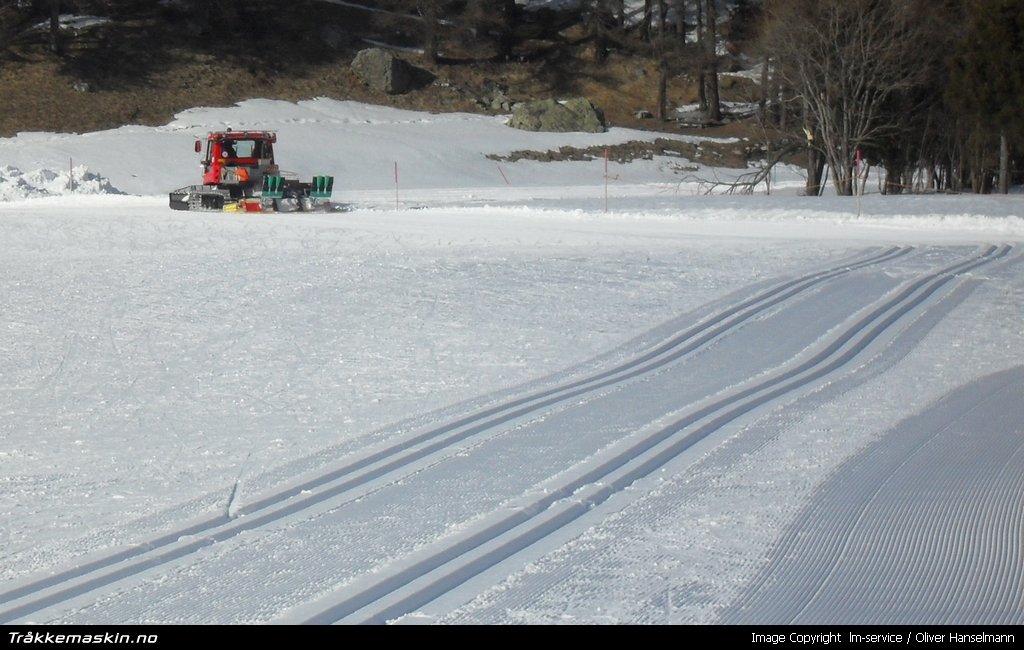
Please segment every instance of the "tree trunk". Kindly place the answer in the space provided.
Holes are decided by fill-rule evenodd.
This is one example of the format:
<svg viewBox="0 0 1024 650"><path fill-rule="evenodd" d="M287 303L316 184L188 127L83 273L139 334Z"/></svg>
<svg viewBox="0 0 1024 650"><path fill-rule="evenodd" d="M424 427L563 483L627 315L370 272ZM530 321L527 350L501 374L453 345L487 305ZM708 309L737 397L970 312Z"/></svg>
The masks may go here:
<svg viewBox="0 0 1024 650"><path fill-rule="evenodd" d="M1000 139L999 169L998 184L998 192L1002 194L1008 194L1010 183L1009 158L1009 151L1008 140L1004 132L1000 132Z"/></svg>
<svg viewBox="0 0 1024 650"><path fill-rule="evenodd" d="M853 184L849 167L844 164L833 166L834 176L834 184L838 196L853 196Z"/></svg>
<svg viewBox="0 0 1024 650"><path fill-rule="evenodd" d="M515 34L517 15L517 9L515 0L501 0L499 5L501 14L497 44L497 59L507 61L511 58L515 42Z"/></svg>
<svg viewBox="0 0 1024 650"><path fill-rule="evenodd" d="M642 41L648 42L651 40L652 28L652 24L654 16L654 0L644 0L642 21L639 32L639 36Z"/></svg>
<svg viewBox="0 0 1024 650"><path fill-rule="evenodd" d="M50 47L50 51L58 55L63 55L63 48L60 30L60 0L50 0L51 11L49 25Z"/></svg>
<svg viewBox="0 0 1024 650"><path fill-rule="evenodd" d="M965 159L965 155L962 147L958 146L953 149L950 153L948 161L948 181L947 186L950 191L957 193L961 193L964 189L967 177L967 173Z"/></svg>
<svg viewBox="0 0 1024 650"><path fill-rule="evenodd" d="M613 14L609 8L607 0L596 0L595 4L595 8L590 17L590 23L589 30L594 42L594 50L593 55L595 63L604 63L608 55L608 31L614 19Z"/></svg>
<svg viewBox="0 0 1024 650"><path fill-rule="evenodd" d="M657 93L657 120L662 121L667 120L667 92L668 70L668 63L663 58L659 63L659 75Z"/></svg>
<svg viewBox="0 0 1024 650"><path fill-rule="evenodd" d="M972 192L976 194L987 194L987 185L985 181L986 173L978 170L972 170L970 173L970 184Z"/></svg>
<svg viewBox="0 0 1024 650"><path fill-rule="evenodd" d="M716 25L717 17L715 5L715 0L707 0L707 9L705 15L705 19L707 34L705 41L706 71L704 77L706 88L705 96L707 105L707 120L714 122L721 121L722 117L718 78L717 41L717 30Z"/></svg>
<svg viewBox="0 0 1024 650"><path fill-rule="evenodd" d="M774 112L777 116L777 126L779 130L786 131L789 127L789 116L787 96L787 88L780 83L775 83L772 88L774 101L776 102Z"/></svg>
<svg viewBox="0 0 1024 650"><path fill-rule="evenodd" d="M768 116L770 88L769 65L769 57L766 55L763 60L762 65L762 69L760 78L761 88L761 92L759 100L759 113L762 123L767 124L769 121Z"/></svg>
<svg viewBox="0 0 1024 650"><path fill-rule="evenodd" d="M704 0L697 0L696 5L695 25L698 47L701 57L706 56L706 31L704 28ZM698 69L698 77L697 81L698 89L698 107L701 112L706 114L708 109L707 86L705 82L706 70L706 66L702 60Z"/></svg>
<svg viewBox="0 0 1024 650"><path fill-rule="evenodd" d="M819 196L822 188L825 163L825 158L822 153L812 146L808 146L807 153L807 178L805 188L805 196Z"/></svg>
<svg viewBox="0 0 1024 650"><path fill-rule="evenodd" d="M836 147L826 138L822 138L822 142L828 154L828 159L833 175L833 184L838 196L853 196L852 173L852 156L848 142L842 142Z"/></svg>
<svg viewBox="0 0 1024 650"><path fill-rule="evenodd" d="M420 13L422 17L423 29L423 39L424 57L428 62L436 63L439 57L438 48L438 8L435 0L422 0L418 3Z"/></svg>

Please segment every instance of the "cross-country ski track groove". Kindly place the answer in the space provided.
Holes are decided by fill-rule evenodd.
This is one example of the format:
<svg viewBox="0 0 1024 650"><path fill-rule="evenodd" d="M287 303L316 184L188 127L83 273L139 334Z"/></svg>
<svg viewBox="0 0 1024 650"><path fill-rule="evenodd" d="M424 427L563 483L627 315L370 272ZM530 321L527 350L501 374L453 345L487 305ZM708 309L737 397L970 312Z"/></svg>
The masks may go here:
<svg viewBox="0 0 1024 650"><path fill-rule="evenodd" d="M692 404L680 404L674 421L604 455L581 472L545 486L541 496L515 498L516 504L485 515L452 538L443 538L401 559L388 571L358 577L335 594L327 593L293 610L289 618L306 623L380 623L413 611L475 575L568 524L715 431L758 408L815 385L825 377L844 368L890 334L894 324L914 310L940 299L953 278L1008 256L1011 246L991 246L957 262L924 274L888 293L792 361L743 380L731 389ZM239 508L235 515L210 518L154 538L144 543L20 585L0 594L0 622L17 622L36 612L60 606L82 596L164 565L188 558L204 548L287 519L335 507L399 481L480 438L487 438L496 428L537 417L550 410L644 378L707 348L719 339L789 302L851 272L878 266L910 254L913 248L894 248L872 253L760 290L607 371L515 398L443 424Z"/></svg>

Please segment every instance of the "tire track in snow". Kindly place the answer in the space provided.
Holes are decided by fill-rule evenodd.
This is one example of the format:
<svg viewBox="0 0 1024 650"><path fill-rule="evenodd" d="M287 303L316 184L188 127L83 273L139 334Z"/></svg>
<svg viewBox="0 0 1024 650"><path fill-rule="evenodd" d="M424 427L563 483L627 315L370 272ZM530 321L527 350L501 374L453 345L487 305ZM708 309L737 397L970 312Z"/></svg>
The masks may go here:
<svg viewBox="0 0 1024 650"><path fill-rule="evenodd" d="M910 253L913 247L895 247L858 256L838 264L771 286L708 317L649 350L606 371L517 398L449 422L285 490L278 491L236 510L235 517L222 516L210 517L153 538L131 548L99 557L71 568L0 592L0 623L6 623L46 607L50 607L160 565L178 560L207 546L272 523L359 488L385 476L405 470L422 459L499 426L590 393L630 381L657 370L697 350L778 305L821 284L860 269L892 261Z"/></svg>
<svg viewBox="0 0 1024 650"><path fill-rule="evenodd" d="M754 410L797 391L809 388L883 342L886 335L895 336L893 325L926 302L959 275L1008 256L1012 246L991 247L960 262L921 276L894 295L880 299L872 310L841 331L810 358L791 368L780 368L765 378L753 378L728 395L694 407L688 414L558 486L548 488L537 498L525 497L511 513L497 512L452 539L442 540L409 557L395 563L395 569L370 575L345 587L315 610L315 602L297 609L302 623L382 623L417 610L491 567L566 526L639 479L645 477L715 431Z"/></svg>

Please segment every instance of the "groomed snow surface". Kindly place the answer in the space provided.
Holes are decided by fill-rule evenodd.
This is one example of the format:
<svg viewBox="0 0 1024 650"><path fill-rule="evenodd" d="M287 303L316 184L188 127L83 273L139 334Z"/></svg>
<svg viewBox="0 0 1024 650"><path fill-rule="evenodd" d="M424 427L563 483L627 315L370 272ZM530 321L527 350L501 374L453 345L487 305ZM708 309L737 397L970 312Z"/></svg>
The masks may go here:
<svg viewBox="0 0 1024 650"><path fill-rule="evenodd" d="M1022 196L800 197L798 173L785 169L751 196L705 195L702 180L731 178L747 170L712 170L672 157L623 164L498 162L485 155L651 139L653 134L613 129L604 134L534 134L509 129L501 117L422 114L323 99L296 104L254 100L232 108L188 110L167 126L81 134L24 133L0 143L0 520L0 621L10 624L440 623L1024 624L1024 225ZM167 192L200 179L193 139L227 127L278 130L278 162L303 177L333 173L340 211L322 214L183 213L167 209Z"/></svg>

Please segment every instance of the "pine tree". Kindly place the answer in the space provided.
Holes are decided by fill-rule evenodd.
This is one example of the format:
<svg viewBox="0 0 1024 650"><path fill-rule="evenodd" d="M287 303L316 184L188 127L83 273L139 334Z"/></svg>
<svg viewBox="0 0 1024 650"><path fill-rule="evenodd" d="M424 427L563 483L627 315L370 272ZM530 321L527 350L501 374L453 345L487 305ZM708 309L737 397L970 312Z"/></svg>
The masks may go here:
<svg viewBox="0 0 1024 650"><path fill-rule="evenodd" d="M971 174L972 188L983 193L991 187L991 170L998 165L998 187L1000 192L1008 192L1010 179L1009 156L1011 145L1020 145L1024 132L1024 25L1024 3L1019 0L966 0L967 27L951 66L950 81L946 95L950 104L966 126L967 147L973 159Z"/></svg>

